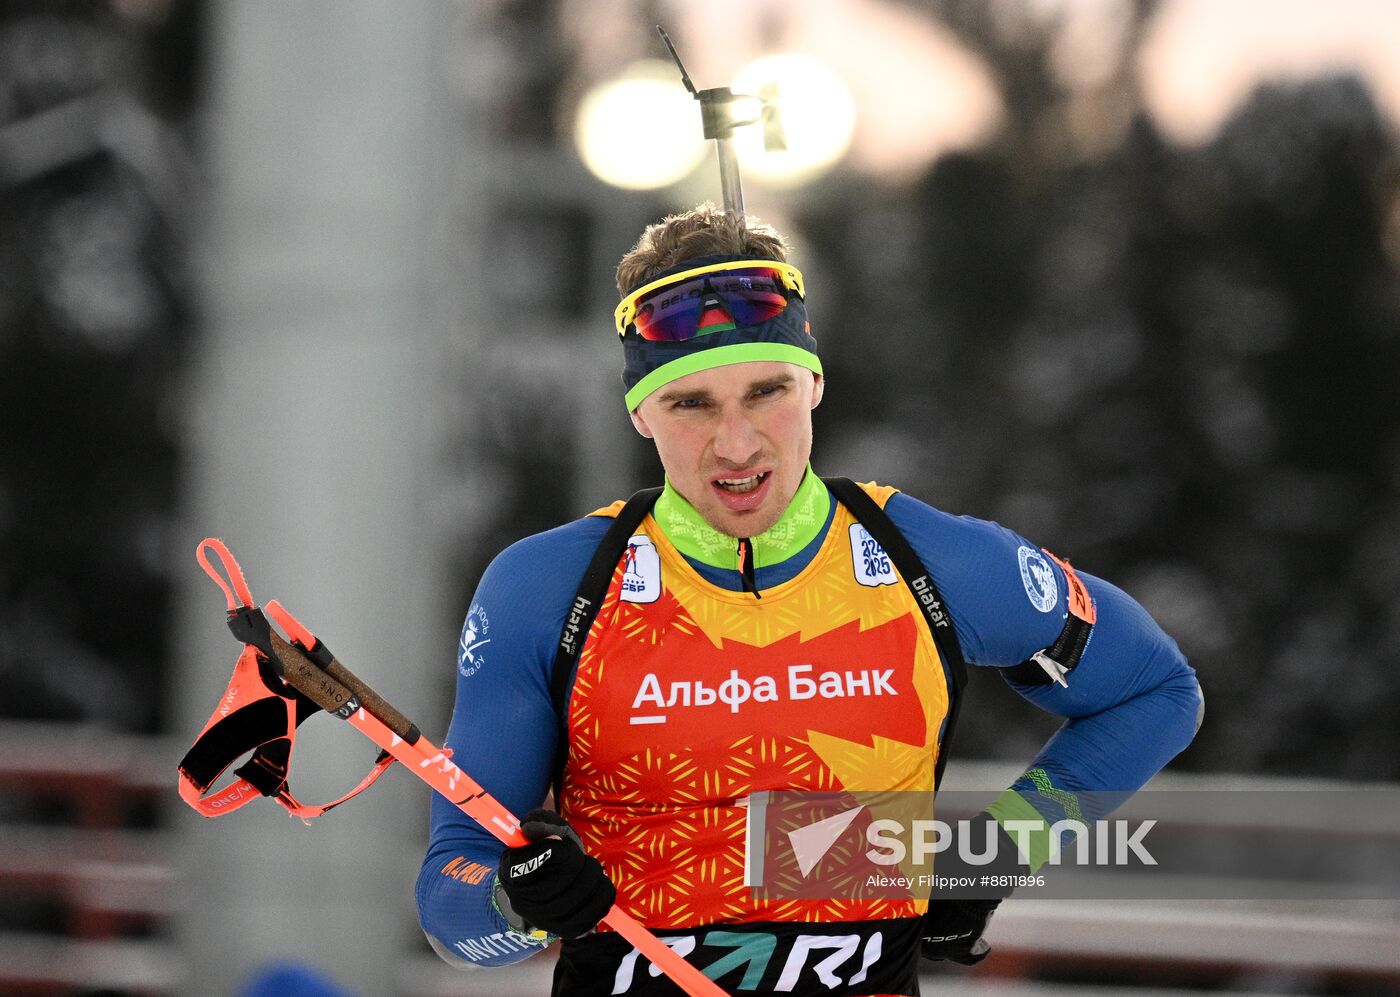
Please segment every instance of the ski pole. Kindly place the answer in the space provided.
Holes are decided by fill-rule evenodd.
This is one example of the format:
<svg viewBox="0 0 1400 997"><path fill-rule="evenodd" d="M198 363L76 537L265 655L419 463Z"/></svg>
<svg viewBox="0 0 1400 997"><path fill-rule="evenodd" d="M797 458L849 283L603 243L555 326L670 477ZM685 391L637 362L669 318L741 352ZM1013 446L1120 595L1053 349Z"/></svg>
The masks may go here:
<svg viewBox="0 0 1400 997"><path fill-rule="evenodd" d="M272 629L270 641L284 680L328 712L344 719L509 847L518 847L529 843L520 830L519 820L456 764L445 751L431 743L412 722L340 663L308 629L273 599L264 607L268 615L293 639L290 644ZM692 997L726 997L714 982L615 904L602 919Z"/></svg>

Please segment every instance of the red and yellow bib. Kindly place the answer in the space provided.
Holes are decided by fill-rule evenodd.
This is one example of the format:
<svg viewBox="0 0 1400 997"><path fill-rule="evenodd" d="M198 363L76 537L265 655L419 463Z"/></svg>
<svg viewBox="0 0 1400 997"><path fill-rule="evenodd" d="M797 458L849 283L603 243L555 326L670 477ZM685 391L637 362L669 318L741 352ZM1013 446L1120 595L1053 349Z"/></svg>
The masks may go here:
<svg viewBox="0 0 1400 997"><path fill-rule="evenodd" d="M648 515L620 563L581 654L568 711L569 754L560 810L620 887L618 904L644 924L677 928L725 922L866 920L916 916L925 904L905 899L769 900L743 885L748 794L773 790L933 791L939 734L950 703L943 665L914 598L896 573L848 511L838 505L828 534L811 562L792 580L762 591L762 597L722 589L701 578ZM862 485L882 507L895 489ZM599 513L615 516L621 502Z"/></svg>

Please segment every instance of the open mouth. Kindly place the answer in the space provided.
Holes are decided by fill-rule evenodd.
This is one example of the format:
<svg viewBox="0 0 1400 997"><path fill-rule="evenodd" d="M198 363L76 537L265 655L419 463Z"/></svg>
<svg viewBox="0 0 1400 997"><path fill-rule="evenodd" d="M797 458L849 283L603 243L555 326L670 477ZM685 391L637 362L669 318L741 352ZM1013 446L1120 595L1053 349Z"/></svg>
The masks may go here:
<svg viewBox="0 0 1400 997"><path fill-rule="evenodd" d="M771 472L765 471L743 477L714 479L714 484L718 487L733 494L743 494L753 491L762 485Z"/></svg>

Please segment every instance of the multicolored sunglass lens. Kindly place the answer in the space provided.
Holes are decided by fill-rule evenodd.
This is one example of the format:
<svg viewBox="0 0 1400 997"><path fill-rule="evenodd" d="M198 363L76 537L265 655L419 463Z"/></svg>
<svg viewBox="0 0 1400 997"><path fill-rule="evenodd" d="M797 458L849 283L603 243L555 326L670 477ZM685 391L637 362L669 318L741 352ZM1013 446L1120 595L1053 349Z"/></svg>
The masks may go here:
<svg viewBox="0 0 1400 997"><path fill-rule="evenodd" d="M642 339L650 341L685 341L700 335L732 328L756 325L781 313L788 304L788 293L780 275L771 268L747 268L706 273L682 282L662 287L638 300L633 325Z"/></svg>

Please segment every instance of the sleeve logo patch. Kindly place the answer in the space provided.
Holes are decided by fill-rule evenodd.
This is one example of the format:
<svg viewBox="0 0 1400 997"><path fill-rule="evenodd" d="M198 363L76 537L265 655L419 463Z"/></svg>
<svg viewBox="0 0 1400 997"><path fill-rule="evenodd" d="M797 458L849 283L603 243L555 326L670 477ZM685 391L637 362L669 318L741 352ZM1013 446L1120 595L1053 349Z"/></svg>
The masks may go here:
<svg viewBox="0 0 1400 997"><path fill-rule="evenodd" d="M474 602L470 607L459 642L458 655L458 671L464 677L470 677L484 665L485 659L482 649L491 642L489 638L490 623L484 608L478 603Z"/></svg>
<svg viewBox="0 0 1400 997"><path fill-rule="evenodd" d="M659 553L645 533L630 537L624 556L625 567L620 594L620 600L636 603L653 603L661 596L661 567Z"/></svg>
<svg viewBox="0 0 1400 997"><path fill-rule="evenodd" d="M1048 613L1054 609L1058 601L1058 588L1051 565L1039 550L1027 546L1021 546L1018 551L1020 573L1024 588L1030 602L1039 612Z"/></svg>

